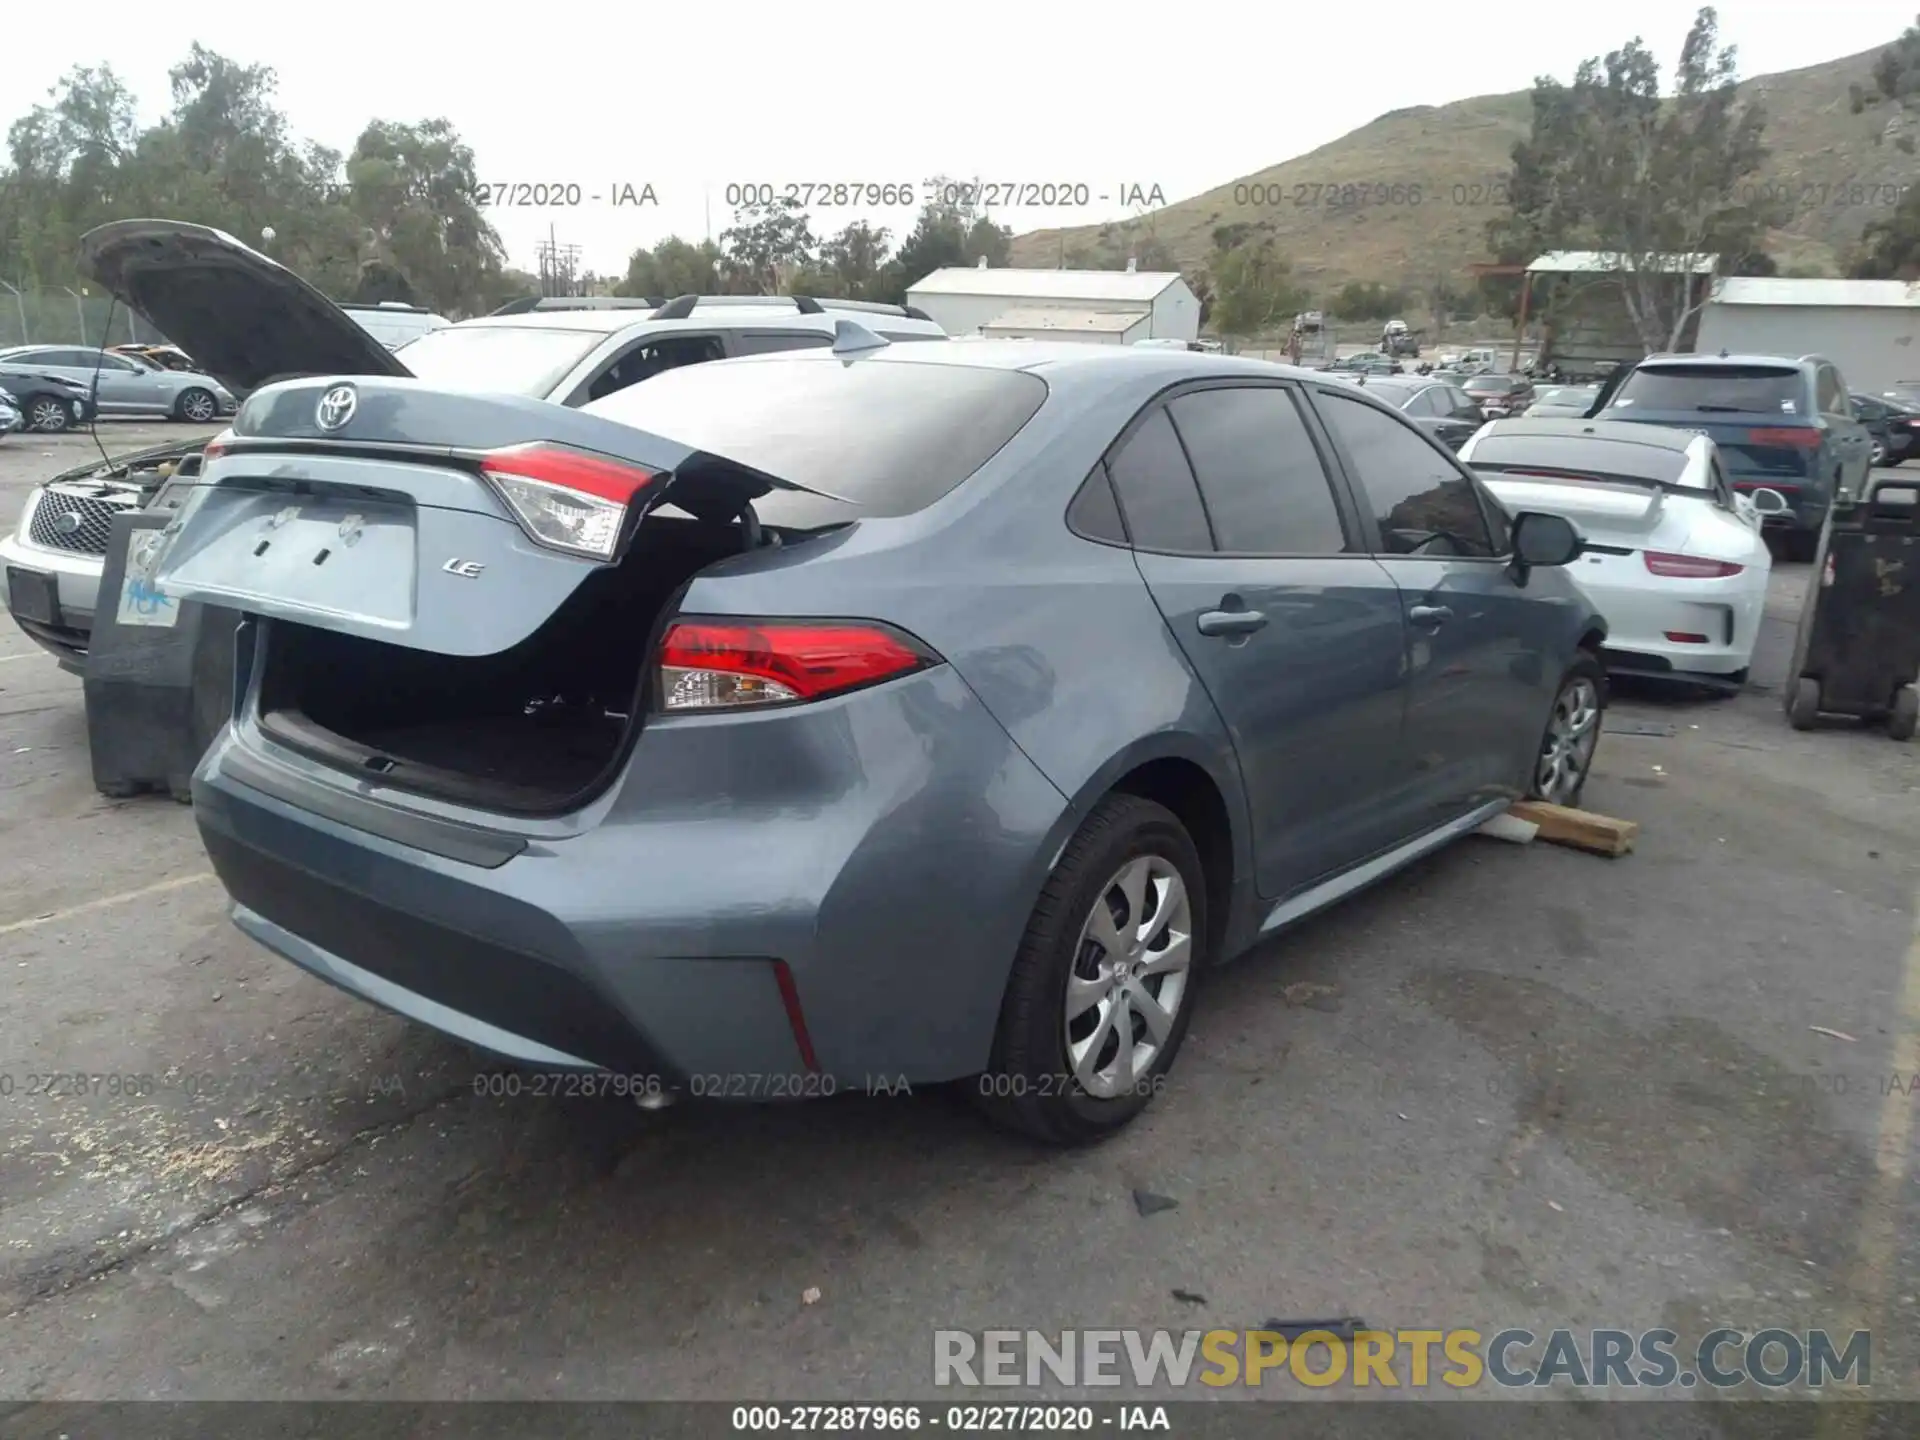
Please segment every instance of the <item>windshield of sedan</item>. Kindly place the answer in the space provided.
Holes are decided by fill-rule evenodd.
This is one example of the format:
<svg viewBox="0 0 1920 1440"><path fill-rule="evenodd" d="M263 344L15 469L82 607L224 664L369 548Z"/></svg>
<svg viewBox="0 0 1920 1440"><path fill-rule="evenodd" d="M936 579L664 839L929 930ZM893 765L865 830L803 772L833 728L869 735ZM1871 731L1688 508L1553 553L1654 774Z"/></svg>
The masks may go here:
<svg viewBox="0 0 1920 1440"><path fill-rule="evenodd" d="M494 325L453 325L430 331L397 348L394 353L414 377L453 389L504 392L545 398L566 374L607 337L605 331Z"/></svg>

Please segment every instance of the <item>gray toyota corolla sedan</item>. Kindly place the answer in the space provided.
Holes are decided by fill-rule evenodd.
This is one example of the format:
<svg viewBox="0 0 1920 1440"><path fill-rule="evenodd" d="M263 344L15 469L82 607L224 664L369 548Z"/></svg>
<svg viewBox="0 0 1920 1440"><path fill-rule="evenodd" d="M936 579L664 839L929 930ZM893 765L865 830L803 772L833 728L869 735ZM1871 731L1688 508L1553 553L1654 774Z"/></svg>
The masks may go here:
<svg viewBox="0 0 1920 1440"><path fill-rule="evenodd" d="M834 347L676 369L578 411L383 377L296 378L256 390L208 457L157 567L163 589L246 612L235 717L195 776L196 817L241 929L281 955L359 996L527 1066L659 1077L694 1094L777 1098L885 1083L963 1080L1001 1120L1056 1143L1106 1135L1147 1106L1174 1062L1210 965L1470 830L1524 792L1575 800L1601 730L1603 625L1562 569L1581 542L1559 517L1504 514L1450 454L1360 389L1261 362L1182 352L1016 342L893 346L846 320Z"/></svg>

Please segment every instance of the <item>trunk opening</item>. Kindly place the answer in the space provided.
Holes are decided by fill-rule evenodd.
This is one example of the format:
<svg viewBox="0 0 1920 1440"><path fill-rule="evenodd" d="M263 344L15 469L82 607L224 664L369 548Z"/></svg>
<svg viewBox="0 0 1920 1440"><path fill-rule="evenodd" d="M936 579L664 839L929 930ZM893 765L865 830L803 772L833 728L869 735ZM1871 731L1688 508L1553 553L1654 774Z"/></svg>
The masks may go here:
<svg viewBox="0 0 1920 1440"><path fill-rule="evenodd" d="M666 614L684 584L703 568L746 548L742 527L657 516L648 519L620 563L588 576L548 620L517 646L492 655L455 657L284 621L273 621L265 647L259 706L261 726L271 737L340 769L404 789L491 811L527 815L553 815L580 807L609 784L652 703L649 660Z"/></svg>

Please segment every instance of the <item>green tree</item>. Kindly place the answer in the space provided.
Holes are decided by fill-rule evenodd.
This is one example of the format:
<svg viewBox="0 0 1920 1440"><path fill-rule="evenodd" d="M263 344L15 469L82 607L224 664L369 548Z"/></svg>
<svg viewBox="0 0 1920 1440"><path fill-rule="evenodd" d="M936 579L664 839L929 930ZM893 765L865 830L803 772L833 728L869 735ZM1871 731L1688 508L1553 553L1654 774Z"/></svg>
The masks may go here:
<svg viewBox="0 0 1920 1440"><path fill-rule="evenodd" d="M1384 320L1398 316L1407 308L1407 296L1403 290L1389 287L1379 282L1354 282L1344 285L1332 301L1333 314L1344 320Z"/></svg>
<svg viewBox="0 0 1920 1440"><path fill-rule="evenodd" d="M903 238L891 268L892 291L881 298L896 302L903 300L905 291L938 268L977 265L983 257L993 268L1005 266L1010 256L1012 229L998 224L968 197L979 192L978 181L964 182L942 175L929 178L923 189L927 199L907 236Z"/></svg>
<svg viewBox="0 0 1920 1440"><path fill-rule="evenodd" d="M794 198L781 196L766 204L745 205L736 210L734 224L721 233L722 273L730 288L740 293L771 295L785 292L793 276L813 265L817 245L806 210Z"/></svg>
<svg viewBox="0 0 1920 1440"><path fill-rule="evenodd" d="M1787 215L1744 200L1740 184L1765 162L1764 111L1737 94L1736 50L1720 43L1716 12L1705 7L1698 12L1682 45L1670 93L1663 95L1658 64L1638 37L1604 57L1583 61L1570 86L1544 76L1533 86L1531 134L1514 147L1509 189L1512 211L1488 225L1495 253L1527 260L1549 250L1593 250L1612 257L1608 272L1648 350L1677 348L1686 322L1705 300L1705 287L1680 282L1688 267L1712 256L1726 272L1740 269L1760 250L1768 226L1785 222Z"/></svg>
<svg viewBox="0 0 1920 1440"><path fill-rule="evenodd" d="M615 287L615 294L634 297L655 296L665 299L685 294L720 294L722 253L712 241L690 242L676 236L669 236L651 249L638 248L630 256L626 274Z"/></svg>
<svg viewBox="0 0 1920 1440"><path fill-rule="evenodd" d="M498 236L478 206L477 164L473 153L446 119L431 119L415 124L375 120L363 131L346 163L350 207L365 229L362 262L382 261L402 273L425 302L444 312L464 314L478 311L497 290L505 255Z"/></svg>
<svg viewBox="0 0 1920 1440"><path fill-rule="evenodd" d="M1272 331L1289 322L1304 304L1305 292L1293 282L1289 263L1281 256L1271 236L1249 239L1222 254L1217 254L1208 268L1212 276L1213 302L1210 319L1220 334L1241 339Z"/></svg>
<svg viewBox="0 0 1920 1440"><path fill-rule="evenodd" d="M885 227L877 228L858 220L821 244L817 269L818 278L810 293L855 300L880 300L893 288L896 278L890 269L890 233Z"/></svg>

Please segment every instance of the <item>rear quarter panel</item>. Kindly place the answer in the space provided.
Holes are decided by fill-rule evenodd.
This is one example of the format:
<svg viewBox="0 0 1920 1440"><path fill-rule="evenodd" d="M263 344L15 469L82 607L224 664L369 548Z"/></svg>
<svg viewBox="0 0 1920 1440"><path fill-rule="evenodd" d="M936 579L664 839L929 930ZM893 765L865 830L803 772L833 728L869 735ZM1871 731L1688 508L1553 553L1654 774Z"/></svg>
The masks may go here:
<svg viewBox="0 0 1920 1440"><path fill-rule="evenodd" d="M1080 538L1068 530L1065 513L1081 484L1124 424L1167 383L1145 379L1114 385L1055 388L1036 418L974 476L931 507L902 519L861 522L840 535L770 558L748 557L707 570L690 585L680 607L687 613L876 617L904 627L939 652L1061 796L1058 812L1044 834L1034 833L1028 893L1036 896L1055 857L1090 808L1128 771L1153 759L1180 758L1199 766L1218 787L1230 816L1236 877L1249 874L1249 838L1237 764L1221 717L1181 654L1127 549Z"/></svg>

